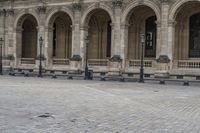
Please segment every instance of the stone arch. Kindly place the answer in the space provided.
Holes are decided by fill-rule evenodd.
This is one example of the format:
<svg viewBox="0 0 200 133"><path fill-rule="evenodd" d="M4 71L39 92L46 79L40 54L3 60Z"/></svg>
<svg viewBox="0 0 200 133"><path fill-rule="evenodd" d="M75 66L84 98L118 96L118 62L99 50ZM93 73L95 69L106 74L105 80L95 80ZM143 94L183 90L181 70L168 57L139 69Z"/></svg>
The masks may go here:
<svg viewBox="0 0 200 133"><path fill-rule="evenodd" d="M155 12L157 19L157 20L159 23L161 19L161 15L160 11L161 12L158 6L153 2L149 0L147 1L142 2L144 3L138 3L138 1L134 1L132 2L127 6L122 14L122 24L127 24L127 21L128 23L130 17L132 13L131 11L138 6L146 6L150 8Z"/></svg>
<svg viewBox="0 0 200 133"><path fill-rule="evenodd" d="M35 60L37 55L37 49L38 33L38 29L39 22L35 16L35 15L28 13L22 13L16 17L17 19L16 23L15 21L16 39L16 54L17 60L20 59L17 65L26 64L35 64Z"/></svg>
<svg viewBox="0 0 200 133"><path fill-rule="evenodd" d="M48 52L49 64L52 65L70 65L66 63L67 62L65 61L71 57L72 49L72 25L73 23L72 16L67 13L66 10L54 10L54 11L50 13L46 22L46 27L48 27L48 32L47 36L48 44Z"/></svg>
<svg viewBox="0 0 200 133"><path fill-rule="evenodd" d="M89 20L92 15L94 10L99 9L101 9L105 11L109 14L110 17L112 22L114 21L113 11L110 7L105 5L106 4L99 3L98 5L94 4L88 7L87 9L83 14L83 16L81 20L81 26L83 27L87 27L89 22Z"/></svg>
<svg viewBox="0 0 200 133"><path fill-rule="evenodd" d="M74 19L72 11L66 8L62 7L63 8L58 8L50 10L47 14L47 18L45 24L46 27L48 27L52 20L52 19L55 15L56 14L59 12L63 12L67 14L70 18L72 22L72 25L74 23Z"/></svg>
<svg viewBox="0 0 200 133"><path fill-rule="evenodd" d="M140 48L141 50L140 43L140 34L143 33L145 34L146 40L145 46L144 49L145 49L144 54L145 58L151 59L155 59L156 58L156 54L157 40L158 39L157 34L157 26L156 24L158 20L156 12L149 6L142 4L135 3L135 6L132 5L130 9L122 19L122 24L124 24L128 25L126 32L127 35L124 37L126 49L125 51L126 51L125 55L127 59L132 59L137 60L141 58L141 53L142 55Z"/></svg>
<svg viewBox="0 0 200 133"><path fill-rule="evenodd" d="M88 58L91 59L103 59L110 58L111 54L111 43L112 31L111 24L112 22L110 16L105 10L101 9L95 9L94 11L93 9L91 16L88 16L88 18L86 21L85 25L89 26L88 31L89 42L88 51Z"/></svg>
<svg viewBox="0 0 200 133"><path fill-rule="evenodd" d="M198 54L200 50L199 49L191 48L191 33L190 17L198 13L200 13L200 8L199 10L200 3L199 1L193 0L187 1L189 0L184 0L186 1L182 1L179 3L175 3L172 7L170 13L169 19L176 22L175 28L174 41L174 46L173 52L175 61L176 60L187 60L195 57L196 59L198 56L198 59L200 55ZM197 37L195 34L195 38L199 40L199 38L200 34L198 32ZM197 27L196 29L198 29Z"/></svg>
<svg viewBox="0 0 200 133"><path fill-rule="evenodd" d="M183 0L179 1L176 1L172 6L169 12L169 20L174 20L176 17L182 6L183 6L188 3L194 2L198 2L199 4L199 0Z"/></svg>
<svg viewBox="0 0 200 133"><path fill-rule="evenodd" d="M38 16L36 12L37 11L31 10L26 10L28 11L24 10L22 10L18 12L16 17L14 19L14 28L16 29L21 26L23 22L25 19L25 17L23 16L27 15L31 15L36 19L38 26L40 23L40 22L38 18Z"/></svg>

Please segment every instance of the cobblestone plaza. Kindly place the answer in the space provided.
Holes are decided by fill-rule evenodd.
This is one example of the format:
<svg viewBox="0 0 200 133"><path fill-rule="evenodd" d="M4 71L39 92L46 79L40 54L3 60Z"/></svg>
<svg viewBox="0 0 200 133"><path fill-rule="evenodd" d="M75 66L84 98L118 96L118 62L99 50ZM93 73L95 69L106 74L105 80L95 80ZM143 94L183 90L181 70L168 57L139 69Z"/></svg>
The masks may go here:
<svg viewBox="0 0 200 133"><path fill-rule="evenodd" d="M51 79L46 78L42 79L38 78L11 77L0 77L0 132L3 133L199 133L200 129L200 90L198 85L194 85L189 87L185 87L177 85L162 85L150 83L141 84L137 83L104 82L94 81Z"/></svg>
<svg viewBox="0 0 200 133"><path fill-rule="evenodd" d="M118 72L125 74L138 73L141 61L141 57L144 56L144 61L145 73L153 77L160 76L170 78L191 78L196 80L200 80L200 8L200 4L199 0L0 0L0 38L4 39L1 43L3 56L3 66L5 70L9 70L13 68L20 69L29 69L38 70L40 54L42 57L42 64L44 69L49 70L79 70L84 71L85 64L88 63L89 68L96 72L104 72L108 75ZM141 49L141 35L144 35L144 53ZM41 45L39 39L43 39ZM85 58L88 54L88 59Z"/></svg>

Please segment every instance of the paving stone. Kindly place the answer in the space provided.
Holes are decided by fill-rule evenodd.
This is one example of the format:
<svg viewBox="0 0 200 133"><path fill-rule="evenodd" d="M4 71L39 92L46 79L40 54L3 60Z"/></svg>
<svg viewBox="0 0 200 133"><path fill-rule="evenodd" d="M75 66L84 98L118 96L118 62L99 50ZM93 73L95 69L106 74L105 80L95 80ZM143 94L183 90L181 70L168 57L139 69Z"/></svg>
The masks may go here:
<svg viewBox="0 0 200 133"><path fill-rule="evenodd" d="M4 76L0 78L0 132L3 133L198 133L200 130L200 91L199 87L191 86L186 87L175 85L167 85L161 86L157 84L122 83L118 82L107 82L93 81L75 80L49 79L17 77L8 77ZM37 116L46 116L41 118Z"/></svg>

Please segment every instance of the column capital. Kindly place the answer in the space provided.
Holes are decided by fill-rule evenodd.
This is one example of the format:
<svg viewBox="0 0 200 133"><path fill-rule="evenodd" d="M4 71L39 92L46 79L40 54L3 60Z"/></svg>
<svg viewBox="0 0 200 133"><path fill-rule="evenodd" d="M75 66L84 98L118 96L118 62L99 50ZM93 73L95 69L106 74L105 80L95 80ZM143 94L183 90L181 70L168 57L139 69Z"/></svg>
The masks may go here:
<svg viewBox="0 0 200 133"><path fill-rule="evenodd" d="M168 22L168 26L174 27L175 25L176 27L177 22L174 20L169 20Z"/></svg>
<svg viewBox="0 0 200 133"><path fill-rule="evenodd" d="M22 33L23 32L23 28L19 28L19 27L14 30L18 33Z"/></svg>
<svg viewBox="0 0 200 133"><path fill-rule="evenodd" d="M45 29L46 32L53 32L54 28L52 27L46 26Z"/></svg>
<svg viewBox="0 0 200 133"><path fill-rule="evenodd" d="M124 29L128 29L130 25L128 24L121 24L121 28Z"/></svg>
<svg viewBox="0 0 200 133"><path fill-rule="evenodd" d="M83 30L88 31L89 27L90 26L83 26L79 28L81 29L79 30Z"/></svg>
<svg viewBox="0 0 200 133"><path fill-rule="evenodd" d="M157 27L161 27L161 22L159 21L154 22L156 23Z"/></svg>

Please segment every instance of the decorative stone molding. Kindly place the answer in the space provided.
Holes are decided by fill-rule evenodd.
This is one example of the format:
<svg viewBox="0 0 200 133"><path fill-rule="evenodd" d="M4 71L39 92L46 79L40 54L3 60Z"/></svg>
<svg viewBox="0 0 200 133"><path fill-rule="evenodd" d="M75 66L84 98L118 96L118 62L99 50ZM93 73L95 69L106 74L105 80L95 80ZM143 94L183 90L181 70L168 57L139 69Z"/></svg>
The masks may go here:
<svg viewBox="0 0 200 133"><path fill-rule="evenodd" d="M72 58L69 59L72 61L81 61L82 59L80 55L73 55Z"/></svg>
<svg viewBox="0 0 200 133"><path fill-rule="evenodd" d="M170 61L169 57L166 55L160 55L158 59L157 60L158 63L169 63Z"/></svg>
<svg viewBox="0 0 200 133"><path fill-rule="evenodd" d="M73 9L76 11L80 11L82 6L81 7L81 3L80 0L73 0L72 5Z"/></svg>
<svg viewBox="0 0 200 133"><path fill-rule="evenodd" d="M42 6L37 7L37 10L38 14L45 14L46 12L46 8L47 10L46 6L42 5Z"/></svg>
<svg viewBox="0 0 200 133"><path fill-rule="evenodd" d="M42 59L43 61L47 59L46 58L42 53L41 57L41 61ZM40 56L39 54L36 58L36 60L40 60Z"/></svg>
<svg viewBox="0 0 200 133"><path fill-rule="evenodd" d="M161 22L159 21L154 22L156 23L157 27L161 27Z"/></svg>
<svg viewBox="0 0 200 133"><path fill-rule="evenodd" d="M121 24L121 28L124 29L128 29L130 25L131 24Z"/></svg>
<svg viewBox="0 0 200 133"><path fill-rule="evenodd" d="M113 55L110 59L111 62L122 62L122 59L120 55Z"/></svg>
<svg viewBox="0 0 200 133"><path fill-rule="evenodd" d="M162 0L160 1L164 4L166 4L170 1L168 0Z"/></svg>
<svg viewBox="0 0 200 133"><path fill-rule="evenodd" d="M123 4L123 0L112 0L113 7L115 8L116 7L120 7L121 8Z"/></svg>
<svg viewBox="0 0 200 133"><path fill-rule="evenodd" d="M9 54L11 55L4 56L3 59L6 60L14 60L15 59L13 55Z"/></svg>
<svg viewBox="0 0 200 133"><path fill-rule="evenodd" d="M168 26L176 27L174 26L178 23L174 20L169 20L168 22Z"/></svg>
<svg viewBox="0 0 200 133"><path fill-rule="evenodd" d="M0 16L13 16L14 14L14 9L4 9L0 10Z"/></svg>

